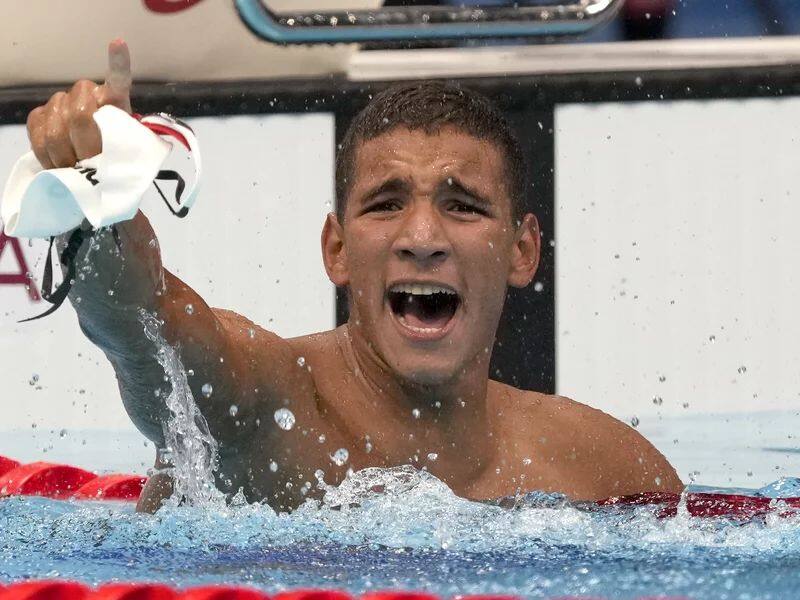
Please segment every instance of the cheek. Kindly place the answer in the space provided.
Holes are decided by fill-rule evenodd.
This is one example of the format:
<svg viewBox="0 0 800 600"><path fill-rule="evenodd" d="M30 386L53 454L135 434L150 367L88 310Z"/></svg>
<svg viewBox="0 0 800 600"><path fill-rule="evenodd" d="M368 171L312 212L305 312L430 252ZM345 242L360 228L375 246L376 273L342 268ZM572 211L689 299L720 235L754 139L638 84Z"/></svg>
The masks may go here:
<svg viewBox="0 0 800 600"><path fill-rule="evenodd" d="M508 241L496 232L482 230L467 238L467 244L463 246L463 254L469 258L467 264L478 265L483 269L483 276L493 279L498 276L502 279L506 275L504 270L509 263L510 251Z"/></svg>
<svg viewBox="0 0 800 600"><path fill-rule="evenodd" d="M476 235L473 243L463 250L465 259L464 264L469 265L466 274L471 289L482 299L481 303L483 310L492 313L502 306L506 288L510 262L510 252L507 241L499 236Z"/></svg>
<svg viewBox="0 0 800 600"><path fill-rule="evenodd" d="M354 231L347 241L348 253L348 262L352 282L363 286L371 282L375 283L377 275L383 270L387 256L385 236L379 236L372 232Z"/></svg>

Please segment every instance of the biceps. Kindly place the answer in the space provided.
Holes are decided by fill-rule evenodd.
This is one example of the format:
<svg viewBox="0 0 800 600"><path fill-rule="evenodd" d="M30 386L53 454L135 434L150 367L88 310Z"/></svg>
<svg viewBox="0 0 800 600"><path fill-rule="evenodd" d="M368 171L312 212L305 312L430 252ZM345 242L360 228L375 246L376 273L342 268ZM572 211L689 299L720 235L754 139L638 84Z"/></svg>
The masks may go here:
<svg viewBox="0 0 800 600"><path fill-rule="evenodd" d="M158 318L161 322L158 333L163 343L169 346L167 353L174 357L176 364L168 364L174 372L169 374L171 378L184 376L195 401L216 438L220 432L219 428L225 425L231 406L239 398L242 386L247 383L247 371L243 367L240 354L228 331L215 313L195 291L171 273L165 273L166 289L159 302Z"/></svg>

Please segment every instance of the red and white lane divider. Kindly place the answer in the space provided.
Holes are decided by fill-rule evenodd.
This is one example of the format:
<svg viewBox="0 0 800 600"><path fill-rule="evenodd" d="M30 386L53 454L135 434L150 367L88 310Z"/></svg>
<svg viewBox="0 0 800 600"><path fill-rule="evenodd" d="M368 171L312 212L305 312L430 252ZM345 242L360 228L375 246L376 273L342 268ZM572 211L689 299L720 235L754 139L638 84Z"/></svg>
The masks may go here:
<svg viewBox="0 0 800 600"><path fill-rule="evenodd" d="M105 500L137 501L148 478L140 475L114 474L99 476L91 472L73 466L44 462L24 464L0 455L0 496L42 496L55 499ZM777 499L731 494L703 493L690 493L685 495L685 504L688 514L695 517L724 517L741 520L747 520L773 513L783 517L800 514L800 497ZM651 492L627 496L608 498L595 503L597 507L651 505L657 508L657 516L664 518L676 516L681 498L678 494ZM326 599L306 598L302 600L348 600L326 596ZM392 600L431 600L423 598L395 598ZM301 600L295 597L285 597L280 600ZM387 600L369 597L365 600Z"/></svg>
<svg viewBox="0 0 800 600"><path fill-rule="evenodd" d="M6 587L0 584L0 600L446 600L437 596L423 592L397 591L370 592L357 597L339 590L303 589L281 592L270 596L252 588L222 586L204 586L180 590L162 584L148 583L115 583L92 588L76 582L47 580L43 581L28 581L12 584ZM453 597L452 600L520 600L519 597L507 595L466 595ZM603 600L596 597L560 596L550 600ZM683 597L658 596L658 600L689 600ZM649 600L643 597L638 600Z"/></svg>

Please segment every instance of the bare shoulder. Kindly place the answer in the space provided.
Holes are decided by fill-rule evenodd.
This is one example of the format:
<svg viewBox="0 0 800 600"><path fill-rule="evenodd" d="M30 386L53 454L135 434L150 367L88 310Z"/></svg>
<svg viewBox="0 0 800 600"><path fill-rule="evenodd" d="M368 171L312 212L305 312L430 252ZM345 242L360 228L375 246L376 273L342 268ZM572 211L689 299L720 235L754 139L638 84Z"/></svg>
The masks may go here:
<svg viewBox="0 0 800 600"><path fill-rule="evenodd" d="M295 340L284 338L271 331L265 329L243 315L227 309L213 308L214 313L228 341L236 350L239 371L249 374L254 385L259 391L259 395L275 398L293 397L299 400L314 386L308 369L297 368L300 355Z"/></svg>
<svg viewBox="0 0 800 600"><path fill-rule="evenodd" d="M512 439L525 440L533 447L548 453L551 463L567 465L566 471L575 476L575 487L575 496L591 496L595 499L612 496L658 491L679 493L684 487L675 470L660 451L635 429L600 410L566 397L519 390L505 386L497 389L503 392L506 417L504 421L513 429Z"/></svg>
<svg viewBox="0 0 800 600"><path fill-rule="evenodd" d="M255 339L258 334L259 338L265 338L281 340L282 338L256 324L246 317L232 310L220 308L212 308L213 313L222 325L228 335L234 338L244 337Z"/></svg>

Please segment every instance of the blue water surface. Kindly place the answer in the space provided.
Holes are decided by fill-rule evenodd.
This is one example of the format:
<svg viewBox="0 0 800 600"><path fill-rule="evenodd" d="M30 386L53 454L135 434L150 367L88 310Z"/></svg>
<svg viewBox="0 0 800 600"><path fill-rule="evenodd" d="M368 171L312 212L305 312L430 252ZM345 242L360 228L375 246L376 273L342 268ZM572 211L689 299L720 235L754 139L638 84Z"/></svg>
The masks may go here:
<svg viewBox="0 0 800 600"><path fill-rule="evenodd" d="M209 583L242 584L273 592L289 588L314 586L345 589L356 593L374 589L398 588L430 591L444 595L475 593L511 593L533 598L579 595L625 598L663 594L713 599L773 599L797 597L800 586L800 518L772 516L746 523L689 517L682 509L675 518L658 519L652 506L600 512L579 509L554 496L531 494L512 509L459 499L443 483L426 473L400 468L390 470L368 469L354 474L337 489L328 489L324 500L310 500L291 515L277 514L267 506L241 503L165 507L155 515L135 514L132 504L56 501L40 498L8 498L0 500L0 583L33 578L70 578L92 584L114 581L158 581L181 587ZM797 480L785 480L762 491L766 497L797 489Z"/></svg>

